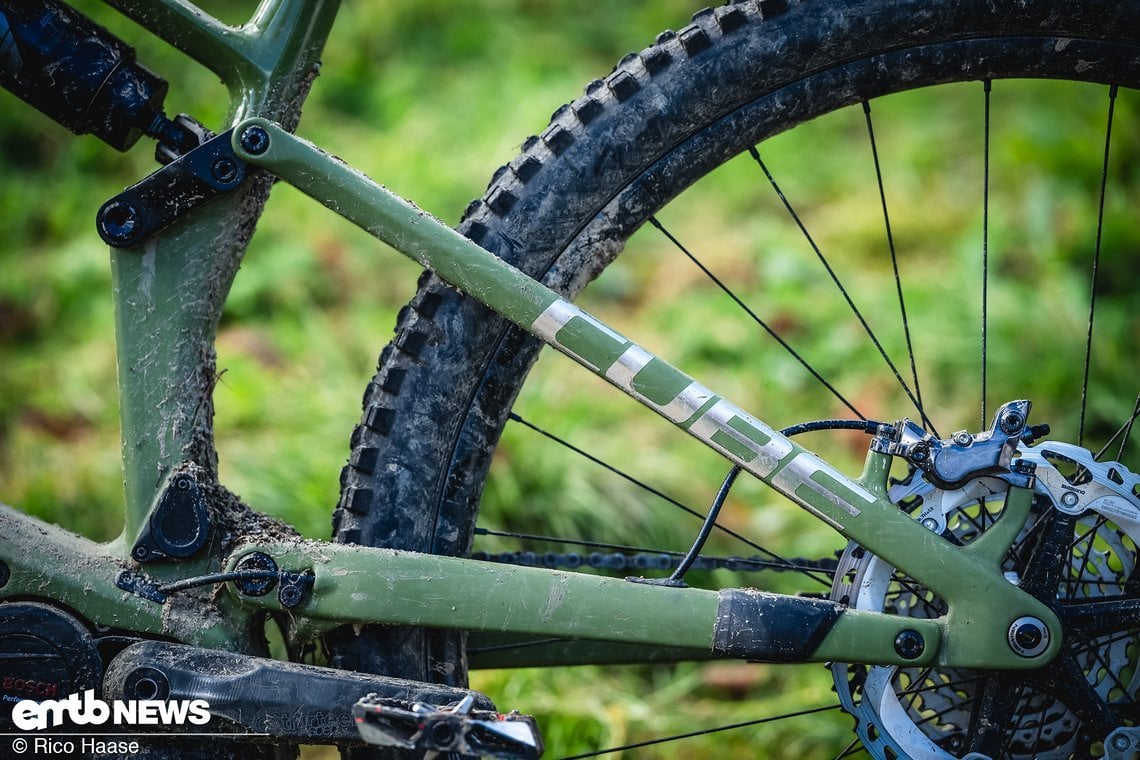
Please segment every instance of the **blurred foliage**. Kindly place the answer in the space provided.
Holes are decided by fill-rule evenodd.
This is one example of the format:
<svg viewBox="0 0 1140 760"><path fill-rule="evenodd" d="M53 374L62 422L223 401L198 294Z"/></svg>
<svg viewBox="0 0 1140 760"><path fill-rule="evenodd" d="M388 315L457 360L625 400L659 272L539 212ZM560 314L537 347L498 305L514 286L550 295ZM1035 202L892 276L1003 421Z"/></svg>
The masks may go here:
<svg viewBox="0 0 1140 760"><path fill-rule="evenodd" d="M299 132L452 223L494 170L546 125L549 113L663 28L683 26L692 8L680 0L629 3L568 0L345 2ZM98 539L116 536L121 496L109 268L91 221L101 202L152 169L146 147L121 157L91 138L76 138L0 93L0 211L6 236L0 291L0 492L5 502ZM358 401L398 309L412 294L418 269L290 189L279 185L236 283L218 335L217 427L223 481L255 507L283 516L312 537L325 537ZM989 408L1033 390L1037 413L1066 439L1075 434L1104 133L1105 87L995 83L991 171ZM968 84L877 100L872 109L921 387L939 432L979 428L982 135L981 85ZM659 215L663 223L867 416L890 420L915 413L756 164L745 154ZM542 718L552 755L564 755L835 702L823 667L688 665L674 668L493 672L473 676L500 704ZM851 414L653 229L645 229L583 299L588 308L775 425ZM853 107L759 146L767 165L907 380L911 377L863 112ZM685 549L698 524L622 479L561 450L522 425L507 425L485 499L485 527L675 550ZM697 510L705 510L727 468L723 461L590 377L581 380L565 358L544 355L516 411ZM1134 402L1139 326L1134 302L1140 150L1136 92L1120 92L1102 236L1097 331L1086 436L1099 447L1127 416ZM827 713L642 749L638 757L832 757L849 742L850 719ZM786 555L821 557L841 548L843 540L805 514L773 501L763 486L742 479L725 506L723 523ZM81 4L140 48L140 57L173 83L168 105L217 125L225 111L224 92L211 76L145 38L103 7ZM855 472L867 447L864 436L816 435L805 443ZM788 591L805 588L795 576L738 576L720 571L693 576L694 585L752 584ZM752 555L753 548L714 537L713 552ZM477 546L494 552L520 546L492 538ZM217 1L213 9L239 19L233 4Z"/></svg>

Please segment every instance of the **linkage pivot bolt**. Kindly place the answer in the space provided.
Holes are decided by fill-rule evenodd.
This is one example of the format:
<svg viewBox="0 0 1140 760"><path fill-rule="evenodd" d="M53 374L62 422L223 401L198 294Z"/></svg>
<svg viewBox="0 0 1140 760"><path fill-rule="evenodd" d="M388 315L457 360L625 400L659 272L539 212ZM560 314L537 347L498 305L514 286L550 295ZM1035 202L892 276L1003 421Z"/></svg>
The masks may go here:
<svg viewBox="0 0 1140 760"><path fill-rule="evenodd" d="M225 184L231 183L237 178L239 173L237 164L233 159L226 157L219 157L212 165L211 170L214 177L218 182Z"/></svg>
<svg viewBox="0 0 1140 760"><path fill-rule="evenodd" d="M278 583L278 567L273 558L262 552L252 552L240 558L233 569L237 572L249 574L247 576L235 581L234 585L243 595L252 596L263 596L271 591Z"/></svg>
<svg viewBox="0 0 1140 760"><path fill-rule="evenodd" d="M257 125L253 125L246 128L242 133L240 139L241 146L249 153L253 155L259 155L268 150L270 139L268 132L262 127Z"/></svg>
<svg viewBox="0 0 1140 760"><path fill-rule="evenodd" d="M915 659L921 656L925 649L925 641L921 634L910 628L899 633L896 638L894 644L895 651L902 657L909 660Z"/></svg>
<svg viewBox="0 0 1140 760"><path fill-rule="evenodd" d="M138 209L131 204L119 201L111 201L101 208L97 216L97 228L103 239L109 243L127 244L134 239L143 219Z"/></svg>

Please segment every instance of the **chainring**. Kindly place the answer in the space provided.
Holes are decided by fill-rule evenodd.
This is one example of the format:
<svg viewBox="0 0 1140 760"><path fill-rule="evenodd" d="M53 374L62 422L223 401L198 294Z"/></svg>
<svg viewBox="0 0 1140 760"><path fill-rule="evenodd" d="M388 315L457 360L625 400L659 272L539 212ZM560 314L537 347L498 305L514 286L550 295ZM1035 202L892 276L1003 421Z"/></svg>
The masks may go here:
<svg viewBox="0 0 1140 760"><path fill-rule="evenodd" d="M1037 465L1040 476L1031 516L1002 564L1008 581L1018 584L1037 530L1059 507L1070 514L1080 513L1056 602L1116 596L1140 592L1140 550L1140 505L1135 495L1136 476L1117 464L1096 463L1089 452L1070 446L1045 444L1022 450L1022 456ZM843 708L855 718L855 731L872 758L954 758L968 755L970 727L982 672L956 668L875 666L833 663L835 688ZM995 478L978 478L955 490L938 489L914 469L905 481L894 483L889 490L891 501L952 542L968 545L1000 518L1009 485ZM938 618L946 612L946 604L926 588L853 542L840 557L831 598L851 607L919 618ZM1092 746L1106 737L1088 735L1072 708L1031 684L1020 690L1013 723L1005 732L1006 756L1012 760L1047 759L1091 756ZM1108 704L1132 703L1140 684L1140 629L1084 640L1065 637L1093 690ZM1062 505L1059 483L1085 493L1103 493L1114 485L1113 497ZM1074 464L1075 475L1062 476L1057 467L1062 461Z"/></svg>

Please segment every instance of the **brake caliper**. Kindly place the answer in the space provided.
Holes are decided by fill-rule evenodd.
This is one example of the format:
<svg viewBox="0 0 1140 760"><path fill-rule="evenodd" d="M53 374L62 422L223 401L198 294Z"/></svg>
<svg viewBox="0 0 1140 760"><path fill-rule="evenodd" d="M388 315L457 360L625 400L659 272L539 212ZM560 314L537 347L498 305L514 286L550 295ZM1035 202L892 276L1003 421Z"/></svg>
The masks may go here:
<svg viewBox="0 0 1140 760"><path fill-rule="evenodd" d="M960 488L976 478L988 476L997 477L1013 485L1032 488L1033 479L1013 468L1015 454L1021 442L1031 443L1034 438L1048 433L1048 426L1031 426L1027 425L1031 403L1027 400L1016 400L1003 405L996 413L990 429L974 435L962 430L946 440L939 440L908 419L896 424L892 436L876 438L871 445L873 450L903 458L921 470L929 481L942 489L951 490Z"/></svg>

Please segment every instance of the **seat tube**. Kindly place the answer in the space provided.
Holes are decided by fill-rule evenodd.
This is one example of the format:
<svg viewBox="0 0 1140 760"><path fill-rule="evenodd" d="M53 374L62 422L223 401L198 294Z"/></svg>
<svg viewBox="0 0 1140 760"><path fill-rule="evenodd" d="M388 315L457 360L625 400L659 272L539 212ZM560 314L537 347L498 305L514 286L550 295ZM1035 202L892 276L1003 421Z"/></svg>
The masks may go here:
<svg viewBox="0 0 1140 760"><path fill-rule="evenodd" d="M256 171L235 191L223 194L135 248L111 250L125 504L123 542L129 551L172 469L187 462L200 466L209 480L217 479L217 459L213 431L213 391L217 378L214 341L225 300L271 186L271 177ZM262 115L288 125L295 125L338 7L338 0L264 0L249 22L239 27L226 26L181 0L108 0L112 6L216 73L229 90L229 115L221 130L250 115Z"/></svg>

